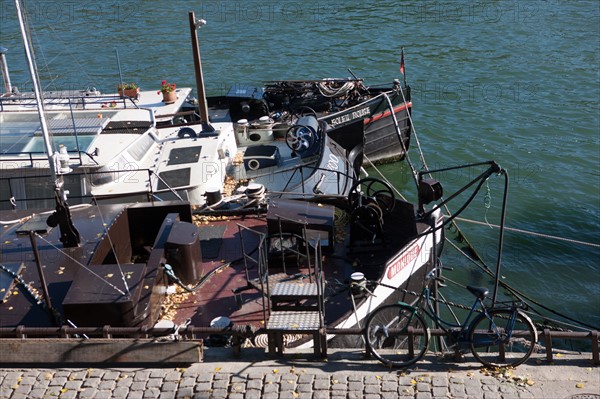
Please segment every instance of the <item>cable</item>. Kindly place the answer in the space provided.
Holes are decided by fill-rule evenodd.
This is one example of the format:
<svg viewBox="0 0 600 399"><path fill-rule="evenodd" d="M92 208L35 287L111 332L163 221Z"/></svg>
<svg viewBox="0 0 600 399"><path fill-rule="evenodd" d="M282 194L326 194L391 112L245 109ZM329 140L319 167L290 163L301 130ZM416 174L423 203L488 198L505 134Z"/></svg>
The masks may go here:
<svg viewBox="0 0 600 399"><path fill-rule="evenodd" d="M550 308L529 297L518 290L508 285L507 283L500 281L499 284L519 299L531 306L529 303L530 302L537 306L558 316L561 317L585 327L598 331L600 328L574 319ZM488 266L483 263L481 264L475 261L451 241L447 237L445 241L451 244L457 251L487 274L493 278L494 276ZM537 312L540 316L544 317L541 313Z"/></svg>
<svg viewBox="0 0 600 399"><path fill-rule="evenodd" d="M164 264L164 269L166 274L178 285L186 291L191 293L197 290L215 274L229 267L233 263L242 260L241 258L230 262L225 263L214 269L210 272L204 276L191 288L182 282L180 278L176 276L172 268L169 264Z"/></svg>
<svg viewBox="0 0 600 399"><path fill-rule="evenodd" d="M517 228L507 227L505 225L504 229L509 231L513 231L519 233L551 239L589 246L597 248L600 248L600 244L593 243L567 238L550 235L521 229ZM499 228L500 226L493 224L488 223L464 218L457 218L455 219L469 223L488 226L492 228ZM448 217L445 214L444 217Z"/></svg>

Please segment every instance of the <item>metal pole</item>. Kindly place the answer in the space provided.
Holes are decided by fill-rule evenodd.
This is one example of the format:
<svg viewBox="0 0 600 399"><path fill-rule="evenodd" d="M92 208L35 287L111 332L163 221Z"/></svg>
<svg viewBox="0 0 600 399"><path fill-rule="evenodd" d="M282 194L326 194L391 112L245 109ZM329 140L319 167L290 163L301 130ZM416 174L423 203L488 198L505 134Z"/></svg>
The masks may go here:
<svg viewBox="0 0 600 399"><path fill-rule="evenodd" d="M495 281L492 299L492 308L496 302L499 283L501 265L503 245L504 235L504 231L506 215L506 211L508 191L509 185L509 176L507 170L501 169L500 173L504 174L505 180L505 187L503 197L503 201L501 213L500 229L498 247L498 255L497 259Z"/></svg>
<svg viewBox="0 0 600 399"><path fill-rule="evenodd" d="M44 298L47 306L51 321L57 325L60 325L55 316L50 297L45 276L43 272L43 268L41 262L37 245L35 238L35 232L30 230L29 233L30 238L33 252L42 288L44 294Z"/></svg>
<svg viewBox="0 0 600 399"><path fill-rule="evenodd" d="M62 185L57 181L57 174L54 162L53 154L53 150L51 146L50 141L44 107L36 71L35 66L35 62L33 58L27 34L25 23L22 12L21 5L19 0L15 0L15 5L17 10L17 14L24 44L25 53L27 58L29 70L32 80L40 122L51 174L57 193Z"/></svg>
<svg viewBox="0 0 600 399"><path fill-rule="evenodd" d="M40 90L37 72L30 42L28 38L26 26L20 2L19 0L15 0L16 9L24 45L25 52L33 84L37 108L49 165L54 191L56 202L56 211L48 218L47 223L50 227L60 226L61 242L67 247L73 247L78 245L80 241L79 233L73 224L66 200L66 193L64 189L64 182L62 176L57 169L58 154L53 154L48 127L46 119L42 95Z"/></svg>
<svg viewBox="0 0 600 399"><path fill-rule="evenodd" d="M119 79L121 90L122 95L124 98L124 84L123 79L121 66L120 62L119 53L117 48L115 48L116 58L118 66L119 74Z"/></svg>
<svg viewBox="0 0 600 399"><path fill-rule="evenodd" d="M205 23L203 20L196 22L195 12L191 11L189 13L189 19L192 48L195 69L198 103L200 115L203 123L208 127L209 123L208 110L204 85L199 44L197 33L197 28Z"/></svg>
<svg viewBox="0 0 600 399"><path fill-rule="evenodd" d="M0 47L0 67L3 77L4 84L5 90L5 95L10 96L12 92L12 87L10 79L8 66L5 53L9 50L3 47Z"/></svg>

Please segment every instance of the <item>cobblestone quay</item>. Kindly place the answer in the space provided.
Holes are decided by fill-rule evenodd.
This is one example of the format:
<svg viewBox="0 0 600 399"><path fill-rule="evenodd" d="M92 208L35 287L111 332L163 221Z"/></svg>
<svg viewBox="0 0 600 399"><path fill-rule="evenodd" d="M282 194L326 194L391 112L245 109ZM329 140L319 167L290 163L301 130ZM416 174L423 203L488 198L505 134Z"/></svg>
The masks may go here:
<svg viewBox="0 0 600 399"><path fill-rule="evenodd" d="M278 359L270 359L262 353L246 351L236 359L229 349L207 349L204 362L182 367L133 367L88 365L79 367L6 367L0 368L0 399L72 398L177 399L189 398L208 399L386 399L407 398L420 399L455 398L507 399L570 398L577 399L600 398L600 368L592 365L591 355L564 355L556 358L554 364L548 364L540 358L531 360L528 364L513 370L488 370L468 360L457 362L440 359L430 355L416 367L404 370L390 370L374 360L365 359L361 352L337 350L331 353L327 361L311 360L309 354L291 355Z"/></svg>

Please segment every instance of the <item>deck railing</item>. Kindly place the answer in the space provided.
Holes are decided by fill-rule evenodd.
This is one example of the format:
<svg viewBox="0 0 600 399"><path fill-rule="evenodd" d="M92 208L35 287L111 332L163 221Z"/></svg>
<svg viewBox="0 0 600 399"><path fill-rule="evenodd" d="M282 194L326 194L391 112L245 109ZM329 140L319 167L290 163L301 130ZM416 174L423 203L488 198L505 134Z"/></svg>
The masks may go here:
<svg viewBox="0 0 600 399"><path fill-rule="evenodd" d="M94 105L102 107L102 105L113 102L116 106L109 109L115 109L120 103L124 109L130 107L139 108L132 98L125 96L121 97L117 95L110 94L100 95L67 95L61 96L44 96L44 105L63 105L69 108L74 106L78 109L97 109L95 108L90 108ZM0 112L7 111L6 107L16 105L24 105L33 107L37 105L36 98L25 96L12 96L10 97L0 97Z"/></svg>
<svg viewBox="0 0 600 399"><path fill-rule="evenodd" d="M86 187L95 187L94 181L99 181L95 177L110 174L119 177L125 174L129 175L139 172L147 174L146 185L148 188L146 192L134 193L124 193L115 195L110 197L126 197L141 194L147 194L149 202L158 199L159 194L169 192L177 198L181 200L176 188L171 187L167 182L153 171L149 169L128 169L124 170L115 170L84 172L72 172L66 175L70 178L83 179L87 180ZM11 182L15 181L35 179L40 182L51 182L50 175L33 175L31 176L5 177L0 177L0 184L5 187L8 187L8 198L4 198L0 199L0 209L7 209L6 204L13 208L18 208L17 204L24 203L28 205L46 201L53 201L55 197L50 195L52 191L48 191L49 196L19 198L13 190L14 184ZM103 197L97 198L90 194L84 194L78 195L72 188L68 198L74 203L92 203ZM150 183L153 178L162 182L167 188L155 191ZM28 186L26 181L23 186ZM108 179L108 183L113 179ZM81 184L77 188L81 188Z"/></svg>
<svg viewBox="0 0 600 399"><path fill-rule="evenodd" d="M68 339L86 337L90 339L97 338L109 339L114 337L143 338L155 338L168 336L174 333L174 328L121 327L104 326L100 327L71 327L67 326L55 327L32 327L19 326L15 327L0 327L0 338L17 339L21 340L29 338L59 338ZM552 345L552 339L566 339L590 341L591 345L590 351L592 356L593 365L600 365L599 344L599 336L598 331L580 332L571 332L544 330L541 336L543 338L547 362L553 362L553 354L556 350ZM178 335L183 339L197 339L204 336L220 334L234 336L233 342L243 343L244 330L226 329L211 327L190 326L178 328ZM364 330L360 328L345 328L345 329L326 327L324 332L335 335L364 335ZM431 336L445 336L445 332L440 329L430 329ZM233 346L233 350L237 352L241 351L241 346ZM261 333L261 329L255 333Z"/></svg>

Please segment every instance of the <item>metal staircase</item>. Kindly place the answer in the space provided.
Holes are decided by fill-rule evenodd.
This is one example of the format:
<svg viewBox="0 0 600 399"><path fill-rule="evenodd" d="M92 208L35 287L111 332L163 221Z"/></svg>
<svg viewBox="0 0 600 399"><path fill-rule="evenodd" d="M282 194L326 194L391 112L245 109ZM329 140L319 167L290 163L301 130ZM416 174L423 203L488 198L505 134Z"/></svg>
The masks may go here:
<svg viewBox="0 0 600 399"><path fill-rule="evenodd" d="M323 300L324 282L321 258L321 245L320 240L316 240L316 245L314 249L314 282L281 282L276 284L270 296L271 312L267 324L268 346L270 354L284 355L284 334L312 335L313 339L314 354L323 357L327 356L327 349L324 319L324 304Z"/></svg>

